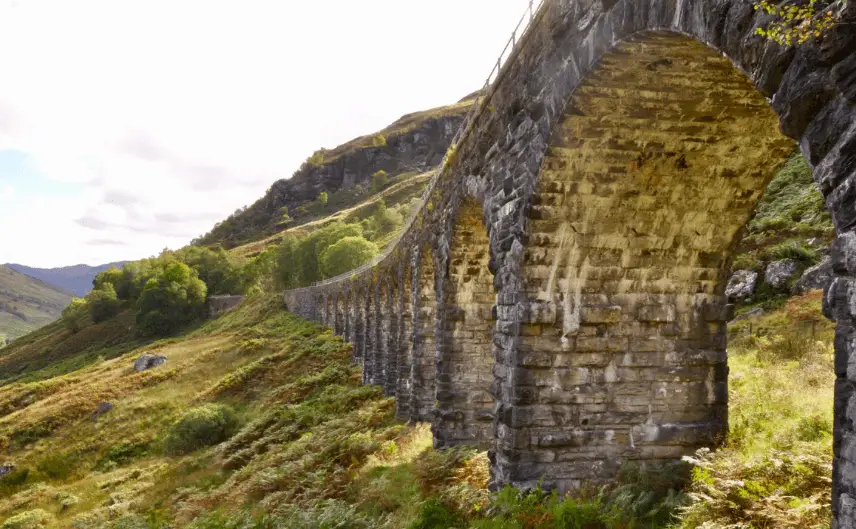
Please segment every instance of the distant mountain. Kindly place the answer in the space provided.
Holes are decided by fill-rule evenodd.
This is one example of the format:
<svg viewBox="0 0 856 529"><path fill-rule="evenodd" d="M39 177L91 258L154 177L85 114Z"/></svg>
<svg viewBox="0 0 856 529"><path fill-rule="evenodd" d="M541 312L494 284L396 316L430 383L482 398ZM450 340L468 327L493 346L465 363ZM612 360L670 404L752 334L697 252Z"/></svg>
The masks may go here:
<svg viewBox="0 0 856 529"><path fill-rule="evenodd" d="M28 333L57 319L72 297L71 293L16 271L4 266L0 266L0 347L6 339L13 339Z"/></svg>
<svg viewBox="0 0 856 529"><path fill-rule="evenodd" d="M23 274L59 288L72 294L77 297L83 297L92 290L92 281L98 273L113 267L122 268L126 262L122 261L97 266L79 265L48 269L33 268L17 264L9 264L1 265Z"/></svg>

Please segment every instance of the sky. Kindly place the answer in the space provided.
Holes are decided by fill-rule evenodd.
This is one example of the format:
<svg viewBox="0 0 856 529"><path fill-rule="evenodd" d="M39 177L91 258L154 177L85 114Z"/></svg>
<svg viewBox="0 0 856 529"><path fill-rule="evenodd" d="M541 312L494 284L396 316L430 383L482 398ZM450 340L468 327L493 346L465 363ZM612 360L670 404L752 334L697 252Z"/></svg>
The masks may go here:
<svg viewBox="0 0 856 529"><path fill-rule="evenodd" d="M481 87L529 0L131 0L0 0L0 263L13 262L42 268L138 259L186 245L236 209L258 200L275 180L288 177L319 147L331 148L353 138L380 130L404 114L452 103Z"/></svg>

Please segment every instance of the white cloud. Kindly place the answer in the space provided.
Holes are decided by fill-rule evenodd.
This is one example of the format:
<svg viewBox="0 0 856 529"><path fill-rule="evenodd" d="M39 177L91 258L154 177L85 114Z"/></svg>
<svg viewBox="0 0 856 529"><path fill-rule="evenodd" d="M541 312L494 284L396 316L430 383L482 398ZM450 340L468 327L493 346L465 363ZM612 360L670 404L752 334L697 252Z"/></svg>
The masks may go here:
<svg viewBox="0 0 856 529"><path fill-rule="evenodd" d="M238 208L259 198L274 180L289 176L311 152L382 128L405 113L449 103L480 87L528 0L436 0L422 3L397 0L328 0L324 2L278 2L271 0L145 0L13 1L0 1L0 59L5 75L0 87L0 149L17 149L29 155L36 171L52 182L71 184L80 190L57 197L18 193L15 207L8 207L9 194L0 190L0 228L3 232L0 262L17 261L36 266L56 266L84 262L95 263L150 255L165 247L180 247Z"/></svg>

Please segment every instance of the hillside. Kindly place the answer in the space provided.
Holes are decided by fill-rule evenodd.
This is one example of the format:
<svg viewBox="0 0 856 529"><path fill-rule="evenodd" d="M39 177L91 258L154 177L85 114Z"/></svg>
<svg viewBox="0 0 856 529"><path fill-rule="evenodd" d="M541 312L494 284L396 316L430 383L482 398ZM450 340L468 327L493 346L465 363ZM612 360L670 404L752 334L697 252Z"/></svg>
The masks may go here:
<svg viewBox="0 0 856 529"><path fill-rule="evenodd" d="M78 265L49 269L35 268L17 264L5 264L6 267L71 293L77 297L83 297L92 290L94 277L101 271L114 267L121 268L125 262L123 261L96 266Z"/></svg>
<svg viewBox="0 0 856 529"><path fill-rule="evenodd" d="M14 339L49 323L57 319L71 298L71 294L60 289L6 267L0 265L0 347L6 339Z"/></svg>
<svg viewBox="0 0 856 529"><path fill-rule="evenodd" d="M322 149L310 156L291 178L276 181L263 197L247 208L240 210L214 227L211 232L193 242L208 246L218 244L226 248L232 248L272 236L284 228L284 220L292 227L323 217L338 210L354 206L377 191L373 178L380 172L388 180L388 184L395 184L410 176L426 172L440 163L455 133L472 104L471 98L456 104L406 115L383 130L376 133L358 138L332 149ZM323 203L319 203L320 193L326 193Z"/></svg>
<svg viewBox="0 0 856 529"><path fill-rule="evenodd" d="M22 372L18 382L0 386L0 464L15 466L0 483L0 527L160 528L173 527L222 528L312 528L327 527L376 528L553 527L556 515L590 520L588 527L700 527L750 522L754 527L819 528L828 521L828 476L830 460L832 392L831 325L821 317L819 295L796 298L785 308L762 319L763 337L745 337L745 327L734 327L730 392L733 407L729 445L697 462L703 469L685 491L677 489L674 476L645 476L629 466L615 486L586 499L561 501L536 494L519 498L512 490L492 499L487 490L487 455L471 450L432 451L428 426L399 424L394 418L394 405L377 386L361 386L359 369L352 364L350 346L321 327L282 312L277 296L255 296L235 311L179 336L142 345L122 340L121 319L111 329L94 328L89 338L112 336L119 342L100 346L109 353L88 366L64 373ZM60 327L42 329L40 339L14 344L0 354L22 358L65 347L67 352L96 344L81 341L70 348ZM792 317L815 322L817 337L793 345ZM137 373L130 366L143 351L167 356L166 365ZM677 526L669 521L681 505L690 507Z"/></svg>

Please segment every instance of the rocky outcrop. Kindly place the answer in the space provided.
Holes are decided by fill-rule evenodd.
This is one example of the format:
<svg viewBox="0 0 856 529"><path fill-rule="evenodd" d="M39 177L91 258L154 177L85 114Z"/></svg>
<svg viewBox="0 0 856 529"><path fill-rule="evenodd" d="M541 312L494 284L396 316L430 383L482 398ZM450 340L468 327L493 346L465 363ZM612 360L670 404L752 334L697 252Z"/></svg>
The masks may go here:
<svg viewBox="0 0 856 529"><path fill-rule="evenodd" d="M136 372L140 372L160 366L166 363L167 357L163 355L144 353L134 362L134 369Z"/></svg>
<svg viewBox="0 0 856 529"><path fill-rule="evenodd" d="M766 267L764 275L764 281L772 287L778 290L784 288L791 279L797 274L799 267L796 261L788 259L776 261L771 263Z"/></svg>
<svg viewBox="0 0 856 529"><path fill-rule="evenodd" d="M409 172L423 173L440 164L470 105L463 104L404 116L385 130L376 134L356 139L334 149L319 151L290 178L276 181L264 196L248 208L229 219L200 240L201 244L221 243L224 247L232 247L238 243L260 238L275 231L282 216L280 209L286 207L293 218L298 207L314 202L321 192L331 193L354 188L358 185L367 187L375 173L382 170L392 176Z"/></svg>
<svg viewBox="0 0 856 529"><path fill-rule="evenodd" d="M820 263L806 270L798 281L794 283L791 289L791 293L795 295L801 295L806 293L811 290L824 290L832 283L834 276L831 259L827 258Z"/></svg>
<svg viewBox="0 0 856 529"><path fill-rule="evenodd" d="M756 287L758 277L758 273L748 270L739 270L734 272L728 282L725 292L726 296L732 301L743 301L751 297Z"/></svg>

